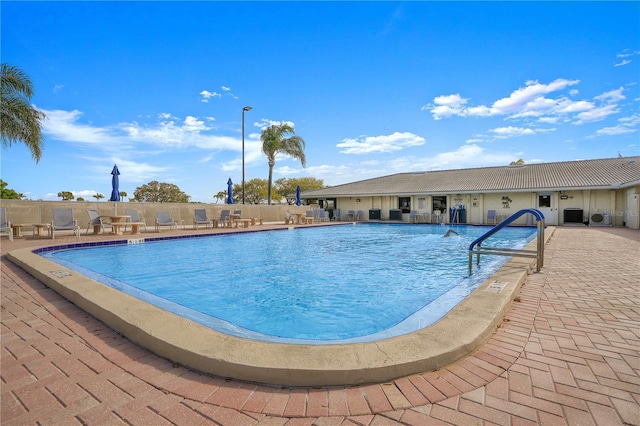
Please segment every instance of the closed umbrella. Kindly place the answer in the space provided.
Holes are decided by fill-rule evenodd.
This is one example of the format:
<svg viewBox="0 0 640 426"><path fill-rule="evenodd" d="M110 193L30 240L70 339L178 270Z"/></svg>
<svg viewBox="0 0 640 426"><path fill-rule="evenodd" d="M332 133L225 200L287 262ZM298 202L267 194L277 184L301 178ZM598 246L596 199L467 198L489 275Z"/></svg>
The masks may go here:
<svg viewBox="0 0 640 426"><path fill-rule="evenodd" d="M120 201L119 186L119 177L120 173L116 164L114 167L111 173L112 175L112 189L111 196L109 200L110 201L116 201L114 202Z"/></svg>
<svg viewBox="0 0 640 426"><path fill-rule="evenodd" d="M112 190L111 195L109 201L114 201L114 212L117 216L117 202L120 201L119 186L119 177L120 173L116 164L111 172L112 176Z"/></svg>
<svg viewBox="0 0 640 426"><path fill-rule="evenodd" d="M227 192L227 204L233 204L233 183L230 177L227 183L228 187Z"/></svg>
<svg viewBox="0 0 640 426"><path fill-rule="evenodd" d="M296 189L296 199L295 204L298 206L302 205L301 204L301 193L300 195L301 190L299 184Z"/></svg>

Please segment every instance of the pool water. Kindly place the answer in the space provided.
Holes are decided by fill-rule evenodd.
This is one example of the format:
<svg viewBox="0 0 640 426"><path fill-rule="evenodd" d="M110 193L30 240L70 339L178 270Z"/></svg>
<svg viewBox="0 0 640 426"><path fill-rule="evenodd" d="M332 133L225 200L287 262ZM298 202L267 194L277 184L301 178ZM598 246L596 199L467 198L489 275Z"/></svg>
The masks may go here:
<svg viewBox="0 0 640 426"><path fill-rule="evenodd" d="M371 341L411 332L429 325L443 316L509 259L502 256L485 256L481 266L468 277L468 248L470 243L490 228L479 226L446 226L391 224L359 224L232 234L158 241L139 244L80 248L48 252L41 255L101 282L221 332L242 337L279 342L322 344ZM482 246L522 248L535 237L535 228L508 227L489 238ZM442 237L448 229L455 229L460 236Z"/></svg>

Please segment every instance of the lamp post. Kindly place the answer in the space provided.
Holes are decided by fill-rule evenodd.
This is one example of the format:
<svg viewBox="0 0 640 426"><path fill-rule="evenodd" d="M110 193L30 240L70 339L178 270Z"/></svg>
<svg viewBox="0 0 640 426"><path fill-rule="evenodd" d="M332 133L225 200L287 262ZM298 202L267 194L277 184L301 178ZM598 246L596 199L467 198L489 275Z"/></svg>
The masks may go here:
<svg viewBox="0 0 640 426"><path fill-rule="evenodd" d="M245 112L250 110L253 108L250 106L245 106L242 111L242 204L246 203L245 202L245 154L244 131L245 127L244 124L244 116Z"/></svg>

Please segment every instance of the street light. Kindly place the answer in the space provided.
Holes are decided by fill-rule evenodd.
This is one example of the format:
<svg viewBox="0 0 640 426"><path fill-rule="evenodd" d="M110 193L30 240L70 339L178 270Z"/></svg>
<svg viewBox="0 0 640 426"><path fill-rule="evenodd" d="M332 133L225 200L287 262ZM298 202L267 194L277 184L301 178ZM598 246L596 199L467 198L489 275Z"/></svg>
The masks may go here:
<svg viewBox="0 0 640 426"><path fill-rule="evenodd" d="M245 106L242 111L242 204L246 203L245 202L245 154L244 131L245 127L244 124L244 116L245 112L250 110L253 108L250 106Z"/></svg>

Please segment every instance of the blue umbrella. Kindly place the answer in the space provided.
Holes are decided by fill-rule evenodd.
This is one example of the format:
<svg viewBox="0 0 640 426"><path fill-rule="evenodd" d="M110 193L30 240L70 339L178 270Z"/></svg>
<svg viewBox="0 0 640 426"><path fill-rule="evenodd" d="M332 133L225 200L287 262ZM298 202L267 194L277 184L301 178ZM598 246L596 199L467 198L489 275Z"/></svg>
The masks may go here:
<svg viewBox="0 0 640 426"><path fill-rule="evenodd" d="M297 186L296 191L296 199L295 204L298 206L302 205L301 204L301 196L300 192L301 192L300 186Z"/></svg>
<svg viewBox="0 0 640 426"><path fill-rule="evenodd" d="M227 204L233 204L233 183L230 177L227 183L228 187L227 194Z"/></svg>
<svg viewBox="0 0 640 426"><path fill-rule="evenodd" d="M112 180L112 189L111 196L109 200L110 201L116 201L114 202L120 201L119 186L119 177L120 173L116 164L114 167L111 173L113 175Z"/></svg>

